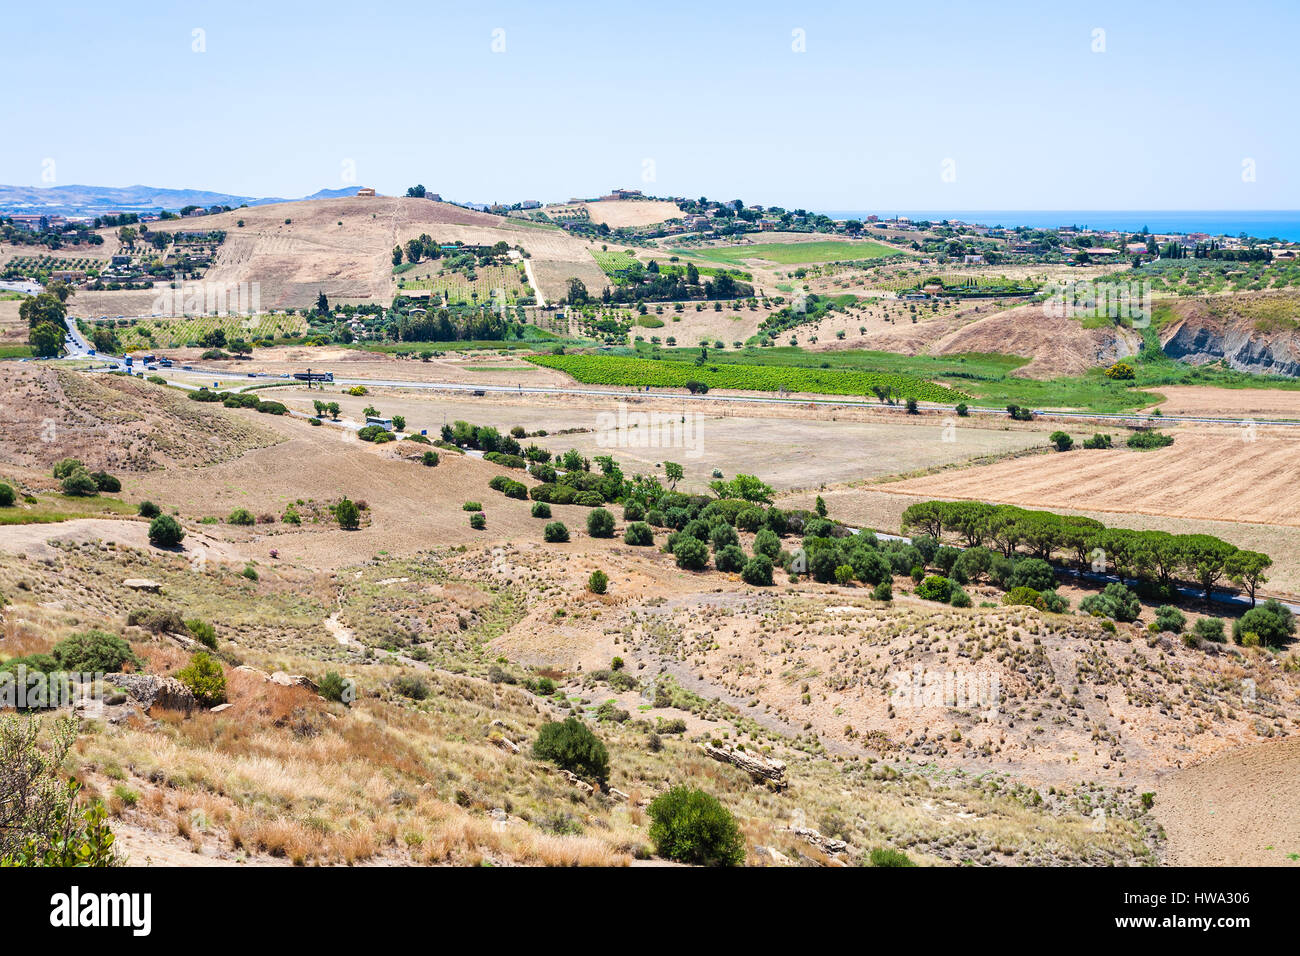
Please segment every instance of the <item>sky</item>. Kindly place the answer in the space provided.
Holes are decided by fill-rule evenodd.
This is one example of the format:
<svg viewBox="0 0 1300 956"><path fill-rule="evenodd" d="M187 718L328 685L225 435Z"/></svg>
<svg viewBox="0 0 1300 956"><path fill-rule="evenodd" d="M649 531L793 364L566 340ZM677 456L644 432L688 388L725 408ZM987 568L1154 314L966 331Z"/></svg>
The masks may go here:
<svg viewBox="0 0 1300 956"><path fill-rule="evenodd" d="M0 184L198 187L240 195L298 197L325 188L368 185L391 195L417 182L451 200L484 202L595 196L614 188L814 209L1300 209L1300 124L1295 123L1300 3L1097 2L687 3L426 3L231 2L119 5L75 2L9 5L1 38L8 90L0 100Z"/></svg>

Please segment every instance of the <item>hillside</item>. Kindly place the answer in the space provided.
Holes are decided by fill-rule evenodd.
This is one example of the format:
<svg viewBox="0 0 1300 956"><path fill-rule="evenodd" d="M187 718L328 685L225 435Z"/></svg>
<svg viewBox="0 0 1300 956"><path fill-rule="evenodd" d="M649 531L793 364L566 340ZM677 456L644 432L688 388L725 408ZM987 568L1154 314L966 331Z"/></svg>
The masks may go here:
<svg viewBox="0 0 1300 956"><path fill-rule="evenodd" d="M1300 376L1300 296L1293 292L1261 292L1235 295L1211 296L1177 300L1170 304L1170 317L1161 332L1162 350L1171 357L1195 364L1223 361L1239 371L1296 376Z"/></svg>

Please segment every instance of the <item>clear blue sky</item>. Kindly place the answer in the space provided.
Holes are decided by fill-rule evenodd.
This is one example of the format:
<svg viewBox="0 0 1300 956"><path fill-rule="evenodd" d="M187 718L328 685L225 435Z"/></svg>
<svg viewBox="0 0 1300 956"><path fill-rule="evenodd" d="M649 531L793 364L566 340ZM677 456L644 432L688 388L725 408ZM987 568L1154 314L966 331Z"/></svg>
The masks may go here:
<svg viewBox="0 0 1300 956"><path fill-rule="evenodd" d="M826 209L1300 209L1300 125L1295 122L1300 3L1288 2L888 3L478 3L272 2L173 3L148 11L133 3L10 4L1 43L9 89L1 99L0 183L41 186L42 160L54 159L57 184L133 185L207 188L244 195L293 197L343 185L344 162L355 162L356 182L392 194L417 181L449 198L479 201L556 200L626 185L654 192ZM194 29L205 30L206 53L192 52ZM1255 182L1242 182L1244 159L1255 160ZM806 53L792 50L795 29L805 30ZM493 53L493 30L504 30L505 52ZM1095 28L1105 30L1105 52L1093 53ZM954 160L955 182L941 179L945 159ZM653 160L655 181L643 182L643 161Z"/></svg>

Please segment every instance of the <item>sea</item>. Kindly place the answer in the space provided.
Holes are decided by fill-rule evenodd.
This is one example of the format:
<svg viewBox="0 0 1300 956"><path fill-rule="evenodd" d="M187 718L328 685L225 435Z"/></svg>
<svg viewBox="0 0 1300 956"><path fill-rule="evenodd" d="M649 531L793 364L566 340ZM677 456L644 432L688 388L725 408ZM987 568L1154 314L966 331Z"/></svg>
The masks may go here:
<svg viewBox="0 0 1300 956"><path fill-rule="evenodd" d="M1096 230L1122 230L1128 232L1140 232L1144 227L1155 233L1205 233L1211 235L1238 236L1242 234L1259 239L1279 239L1289 241L1300 241L1300 210L1175 210L899 210L878 209L874 210L817 210L835 219L865 219L872 214L882 219L904 216L914 220L960 220L966 223L986 226L1052 228L1076 226Z"/></svg>

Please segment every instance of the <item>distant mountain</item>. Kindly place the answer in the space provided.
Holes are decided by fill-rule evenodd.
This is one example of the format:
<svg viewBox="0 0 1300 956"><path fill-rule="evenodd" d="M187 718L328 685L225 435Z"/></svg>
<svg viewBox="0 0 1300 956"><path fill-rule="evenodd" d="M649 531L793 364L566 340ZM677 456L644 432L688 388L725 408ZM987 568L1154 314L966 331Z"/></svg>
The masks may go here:
<svg viewBox="0 0 1300 956"><path fill-rule="evenodd" d="M66 215L94 215L112 211L121 212L157 212L165 209L173 211L192 205L207 207L218 205L237 207L241 205L259 205L295 201L290 199L248 197L196 189L176 189L145 186L107 187L80 185L56 186L47 188L0 185L0 213L42 213ZM359 187L346 187L338 189L323 189L302 199L335 198L354 195Z"/></svg>

